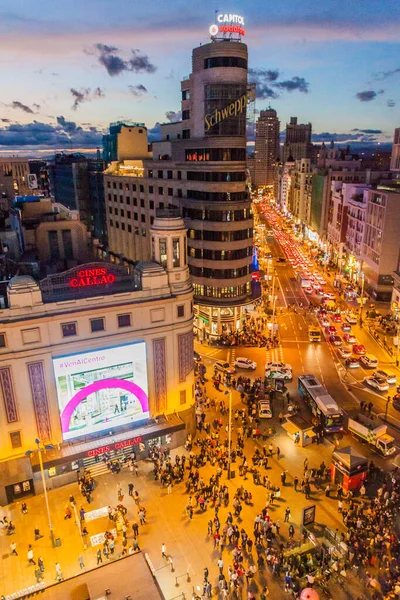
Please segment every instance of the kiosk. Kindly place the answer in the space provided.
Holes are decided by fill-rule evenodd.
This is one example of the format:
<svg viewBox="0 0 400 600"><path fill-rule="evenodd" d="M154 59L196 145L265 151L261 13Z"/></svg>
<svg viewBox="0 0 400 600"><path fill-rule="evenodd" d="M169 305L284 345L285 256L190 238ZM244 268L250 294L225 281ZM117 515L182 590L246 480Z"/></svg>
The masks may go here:
<svg viewBox="0 0 400 600"><path fill-rule="evenodd" d="M331 472L331 478L334 483L341 485L345 491L359 489L366 478L368 469L368 459L350 446L348 446L334 451L332 455Z"/></svg>
<svg viewBox="0 0 400 600"><path fill-rule="evenodd" d="M286 422L282 426L293 440L298 447L304 447L312 443L316 435L313 428L313 425L305 419L299 415L294 415L292 416L286 416Z"/></svg>

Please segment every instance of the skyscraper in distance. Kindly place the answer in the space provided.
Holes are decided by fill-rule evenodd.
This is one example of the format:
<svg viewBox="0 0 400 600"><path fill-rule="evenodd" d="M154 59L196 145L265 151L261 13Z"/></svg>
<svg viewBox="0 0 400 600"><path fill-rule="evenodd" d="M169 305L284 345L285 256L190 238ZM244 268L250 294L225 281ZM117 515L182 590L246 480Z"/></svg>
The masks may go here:
<svg viewBox="0 0 400 600"><path fill-rule="evenodd" d="M290 155L294 161L304 158L311 158L312 145L311 142L312 127L311 123L303 124L297 124L297 117L291 117L290 122L286 124L286 136L282 154L282 163L284 164L288 159Z"/></svg>
<svg viewBox="0 0 400 600"><path fill-rule="evenodd" d="M273 185L275 177L275 169L280 153L279 134L280 136L280 122L277 116L277 112L269 106L267 110L262 110L256 124L255 155L254 178L253 184L257 186Z"/></svg>

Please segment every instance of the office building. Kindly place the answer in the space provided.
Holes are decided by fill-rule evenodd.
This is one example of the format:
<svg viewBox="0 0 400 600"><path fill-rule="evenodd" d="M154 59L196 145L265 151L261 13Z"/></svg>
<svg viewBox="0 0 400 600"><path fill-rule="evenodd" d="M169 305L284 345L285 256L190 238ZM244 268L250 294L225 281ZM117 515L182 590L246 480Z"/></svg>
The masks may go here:
<svg viewBox="0 0 400 600"><path fill-rule="evenodd" d="M297 117L291 117L290 122L286 124L286 132L285 141L282 148L282 163L284 164L288 159L290 155L294 161L305 158L311 158L312 150L311 138L312 132L312 127L311 123L305 124L297 124Z"/></svg>
<svg viewBox="0 0 400 600"><path fill-rule="evenodd" d="M280 148L279 135L280 137L280 123L275 110L269 107L268 109L262 110L256 124L256 131L254 161L254 176L251 183L256 186L273 186L275 182L275 175L276 167L279 162Z"/></svg>
<svg viewBox="0 0 400 600"><path fill-rule="evenodd" d="M186 230L182 218L171 216L165 219L155 219L151 232L153 253L151 262L139 263L131 273L121 266L103 262L88 263L38 281L27 275L13 277L8 284L0 311L0 423L2 434L0 449L0 504L4 505L43 490L37 455L26 457L26 452L35 447L35 438L55 446L43 455L46 485L50 489L76 481L77 468L107 469L99 459L106 452L113 459L135 450L138 458L147 457L152 442L172 447L183 444L188 431L194 430L193 391L193 293L187 265Z"/></svg>
<svg viewBox="0 0 400 600"><path fill-rule="evenodd" d="M147 129L143 123L116 122L109 125L109 133L103 136L103 159L108 164L114 161L120 162L134 158L143 159L149 156L148 140Z"/></svg>
<svg viewBox="0 0 400 600"><path fill-rule="evenodd" d="M32 185L29 177L30 171L29 164L29 160L25 158L13 157L0 158L0 172L6 175L11 175L13 180L14 190L16 195L25 195L32 194Z"/></svg>

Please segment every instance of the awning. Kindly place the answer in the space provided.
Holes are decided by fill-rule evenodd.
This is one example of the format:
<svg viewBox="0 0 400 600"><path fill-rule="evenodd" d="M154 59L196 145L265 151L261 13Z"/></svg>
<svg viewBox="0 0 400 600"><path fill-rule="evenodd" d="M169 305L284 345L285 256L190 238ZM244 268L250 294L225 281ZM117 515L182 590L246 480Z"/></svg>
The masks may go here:
<svg viewBox="0 0 400 600"><path fill-rule="evenodd" d="M294 425L294 424L290 422L285 422L287 423L283 423L282 426L290 435L295 435L296 433L300 433L299 428Z"/></svg>

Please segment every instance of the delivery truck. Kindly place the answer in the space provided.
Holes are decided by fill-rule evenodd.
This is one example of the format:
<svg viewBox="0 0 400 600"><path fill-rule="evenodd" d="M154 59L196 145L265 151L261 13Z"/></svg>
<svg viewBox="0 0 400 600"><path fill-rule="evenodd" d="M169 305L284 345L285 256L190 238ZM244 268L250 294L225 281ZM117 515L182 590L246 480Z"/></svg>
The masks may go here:
<svg viewBox="0 0 400 600"><path fill-rule="evenodd" d="M372 446L381 454L386 457L391 455L396 451L394 438L387 433L387 425L383 424L380 422L369 418L361 414L359 414L353 418L349 418L348 425L348 431L354 435L365 441Z"/></svg>

